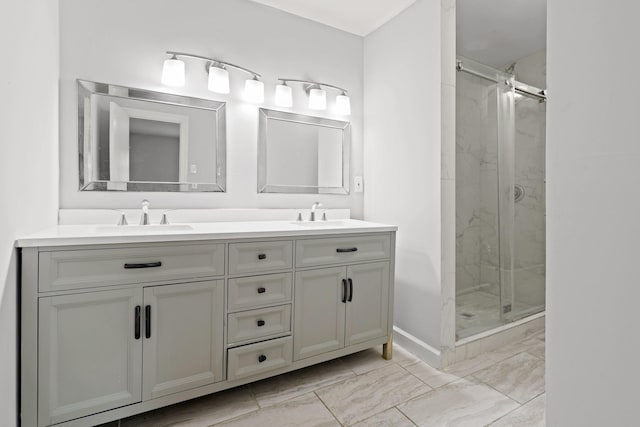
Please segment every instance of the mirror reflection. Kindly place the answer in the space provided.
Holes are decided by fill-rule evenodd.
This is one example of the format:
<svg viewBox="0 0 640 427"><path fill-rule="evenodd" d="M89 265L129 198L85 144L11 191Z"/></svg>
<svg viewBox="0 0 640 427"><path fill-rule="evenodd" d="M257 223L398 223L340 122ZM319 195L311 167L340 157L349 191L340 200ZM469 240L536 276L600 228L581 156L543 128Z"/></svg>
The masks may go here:
<svg viewBox="0 0 640 427"><path fill-rule="evenodd" d="M265 109L260 109L259 166L258 170L259 182L258 192L329 194L348 194L350 138L350 126L348 122L332 120Z"/></svg>
<svg viewBox="0 0 640 427"><path fill-rule="evenodd" d="M90 82L78 81L80 153L81 159L80 190L145 191L225 191L225 129L224 103Z"/></svg>

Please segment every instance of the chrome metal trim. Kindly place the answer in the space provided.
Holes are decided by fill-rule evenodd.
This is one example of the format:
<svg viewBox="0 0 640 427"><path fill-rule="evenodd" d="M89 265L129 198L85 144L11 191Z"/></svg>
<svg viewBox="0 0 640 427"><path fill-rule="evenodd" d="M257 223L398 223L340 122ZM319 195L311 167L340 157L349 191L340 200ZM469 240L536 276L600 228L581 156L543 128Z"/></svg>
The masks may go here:
<svg viewBox="0 0 640 427"><path fill-rule="evenodd" d="M286 84L288 82L298 83L310 85L315 86L321 86L332 88L342 92L342 93L347 94L348 90L344 88L337 86L329 84L324 83L305 80L298 79L282 78L278 78L279 81L281 81Z"/></svg>
<svg viewBox="0 0 640 427"><path fill-rule="evenodd" d="M182 52L172 51L166 51L166 55L171 55L175 57L179 56L193 58L201 60L207 61L214 64L222 64L249 74L253 75L258 78L262 78L262 75L247 68L228 62L217 59L212 58L199 55Z"/></svg>

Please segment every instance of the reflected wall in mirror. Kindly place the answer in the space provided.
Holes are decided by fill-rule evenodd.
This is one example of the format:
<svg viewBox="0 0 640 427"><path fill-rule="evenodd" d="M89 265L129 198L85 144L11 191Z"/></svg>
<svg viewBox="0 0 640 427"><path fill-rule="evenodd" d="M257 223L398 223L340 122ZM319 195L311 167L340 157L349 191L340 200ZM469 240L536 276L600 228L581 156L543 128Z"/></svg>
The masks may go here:
<svg viewBox="0 0 640 427"><path fill-rule="evenodd" d="M351 135L350 123L341 121L289 113L261 108L259 112L258 173L258 193L265 193L349 194L349 162Z"/></svg>
<svg viewBox="0 0 640 427"><path fill-rule="evenodd" d="M107 191L224 192L226 177L226 130L225 103L100 83L78 80L78 121L80 177L80 190Z"/></svg>

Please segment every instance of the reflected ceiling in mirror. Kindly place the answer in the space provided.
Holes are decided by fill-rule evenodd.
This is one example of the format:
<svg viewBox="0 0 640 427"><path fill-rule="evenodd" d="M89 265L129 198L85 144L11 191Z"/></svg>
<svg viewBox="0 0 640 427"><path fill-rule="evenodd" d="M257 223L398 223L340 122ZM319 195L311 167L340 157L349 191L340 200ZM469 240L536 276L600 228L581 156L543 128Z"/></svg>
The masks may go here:
<svg viewBox="0 0 640 427"><path fill-rule="evenodd" d="M351 135L349 122L340 121L261 108L259 114L258 175L258 193L265 193L349 194L349 162Z"/></svg>
<svg viewBox="0 0 640 427"><path fill-rule="evenodd" d="M126 87L78 80L78 117L80 190L105 191L219 192L224 192L226 181L226 128L225 103Z"/></svg>

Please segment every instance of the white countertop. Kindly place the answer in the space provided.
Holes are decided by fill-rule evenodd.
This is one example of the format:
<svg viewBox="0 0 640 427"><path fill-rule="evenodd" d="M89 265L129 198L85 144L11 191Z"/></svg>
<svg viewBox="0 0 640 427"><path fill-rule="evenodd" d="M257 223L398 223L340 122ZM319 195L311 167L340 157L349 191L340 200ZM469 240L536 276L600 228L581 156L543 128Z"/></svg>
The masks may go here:
<svg viewBox="0 0 640 427"><path fill-rule="evenodd" d="M50 247L82 245L145 243L187 241L196 241L218 239L291 237L397 231L397 226L387 225L350 219L298 223L294 221L215 222L208 223L172 224L165 226L159 225L137 226L122 226L98 224L86 225L60 225L17 239L15 246L23 248L28 247Z"/></svg>

